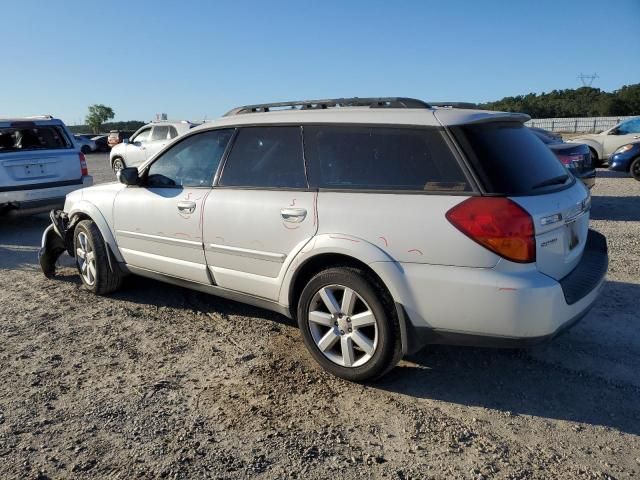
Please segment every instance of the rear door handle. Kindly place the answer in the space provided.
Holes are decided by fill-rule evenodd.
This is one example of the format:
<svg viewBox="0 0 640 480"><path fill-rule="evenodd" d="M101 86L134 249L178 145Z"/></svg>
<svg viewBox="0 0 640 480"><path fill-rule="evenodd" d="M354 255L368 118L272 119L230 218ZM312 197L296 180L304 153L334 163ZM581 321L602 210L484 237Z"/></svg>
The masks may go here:
<svg viewBox="0 0 640 480"><path fill-rule="evenodd" d="M196 208L196 203L191 201L182 201L177 204L178 212L186 214L190 214L194 212Z"/></svg>
<svg viewBox="0 0 640 480"><path fill-rule="evenodd" d="M307 214L307 210L302 208L282 208L281 211L281 216L285 221L293 223L300 223L305 219Z"/></svg>

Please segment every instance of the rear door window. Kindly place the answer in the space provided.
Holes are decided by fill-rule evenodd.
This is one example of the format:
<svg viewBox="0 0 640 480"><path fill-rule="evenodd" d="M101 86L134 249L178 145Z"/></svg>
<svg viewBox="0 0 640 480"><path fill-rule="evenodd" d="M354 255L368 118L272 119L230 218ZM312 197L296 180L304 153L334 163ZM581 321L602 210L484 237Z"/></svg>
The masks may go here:
<svg viewBox="0 0 640 480"><path fill-rule="evenodd" d="M515 122L491 122L482 124L457 126L450 129L459 143L488 193L508 195L512 196L541 194L568 188L574 181L565 168L549 148L534 135L527 127Z"/></svg>
<svg viewBox="0 0 640 480"><path fill-rule="evenodd" d="M307 184L304 167L301 132L300 127L248 127L240 129L225 165L220 182L221 186L249 187L262 188L306 188Z"/></svg>
<svg viewBox="0 0 640 480"><path fill-rule="evenodd" d="M315 187L341 189L429 191L469 191L470 187L460 166L446 142L440 129L434 128L396 128L357 126L304 126L305 155L307 160L310 185Z"/></svg>
<svg viewBox="0 0 640 480"><path fill-rule="evenodd" d="M32 125L5 127L0 127L0 153L36 150L67 149L72 147L72 145L61 127L53 125L47 126L42 126Z"/></svg>
<svg viewBox="0 0 640 480"><path fill-rule="evenodd" d="M153 131L151 137L151 141L155 141L164 140L168 139L169 130L169 126L155 126L154 128L153 126Z"/></svg>

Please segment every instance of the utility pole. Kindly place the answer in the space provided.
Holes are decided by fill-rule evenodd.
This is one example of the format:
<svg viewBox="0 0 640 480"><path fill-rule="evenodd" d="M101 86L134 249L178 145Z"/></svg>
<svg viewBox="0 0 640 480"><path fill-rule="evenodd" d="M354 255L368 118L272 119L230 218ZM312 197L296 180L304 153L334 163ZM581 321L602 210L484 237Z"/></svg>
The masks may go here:
<svg viewBox="0 0 640 480"><path fill-rule="evenodd" d="M585 87L591 87L595 79L599 78L598 74L596 73L591 74L591 75L580 73L580 74L577 78L582 81L582 86Z"/></svg>

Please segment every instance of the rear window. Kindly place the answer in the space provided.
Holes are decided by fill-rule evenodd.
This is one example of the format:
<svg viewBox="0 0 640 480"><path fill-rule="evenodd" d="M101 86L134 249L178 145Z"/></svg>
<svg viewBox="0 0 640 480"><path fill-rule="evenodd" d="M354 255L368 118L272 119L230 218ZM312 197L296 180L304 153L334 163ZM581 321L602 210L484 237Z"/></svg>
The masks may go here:
<svg viewBox="0 0 640 480"><path fill-rule="evenodd" d="M551 150L523 125L510 122L457 126L451 129L488 193L511 195L533 195L566 188L573 183L573 179Z"/></svg>
<svg viewBox="0 0 640 480"><path fill-rule="evenodd" d="M310 184L320 188L375 190L448 191L469 191L470 187L457 161L444 139L440 129L395 128L360 126L313 126L304 128L305 152Z"/></svg>
<svg viewBox="0 0 640 480"><path fill-rule="evenodd" d="M26 127L0 127L0 153L35 150L63 149L72 148L72 145L61 127L57 126L28 126Z"/></svg>

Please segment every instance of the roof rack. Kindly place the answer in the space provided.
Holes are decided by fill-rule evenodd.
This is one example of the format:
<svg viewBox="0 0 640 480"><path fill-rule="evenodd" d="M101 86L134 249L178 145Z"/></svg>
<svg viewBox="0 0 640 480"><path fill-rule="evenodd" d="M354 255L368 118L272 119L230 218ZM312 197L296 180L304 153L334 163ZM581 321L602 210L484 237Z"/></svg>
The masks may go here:
<svg viewBox="0 0 640 480"><path fill-rule="evenodd" d="M435 107L446 108L450 108L471 109L477 109L479 105L469 102L431 102L430 104Z"/></svg>
<svg viewBox="0 0 640 480"><path fill-rule="evenodd" d="M272 111L289 110L310 110L343 107L395 108L425 109L432 108L429 104L417 99L401 97L374 97L364 98L355 97L351 98L343 98L316 100L309 100L259 104L242 106L232 109L223 116L230 116L247 113L264 113Z"/></svg>

